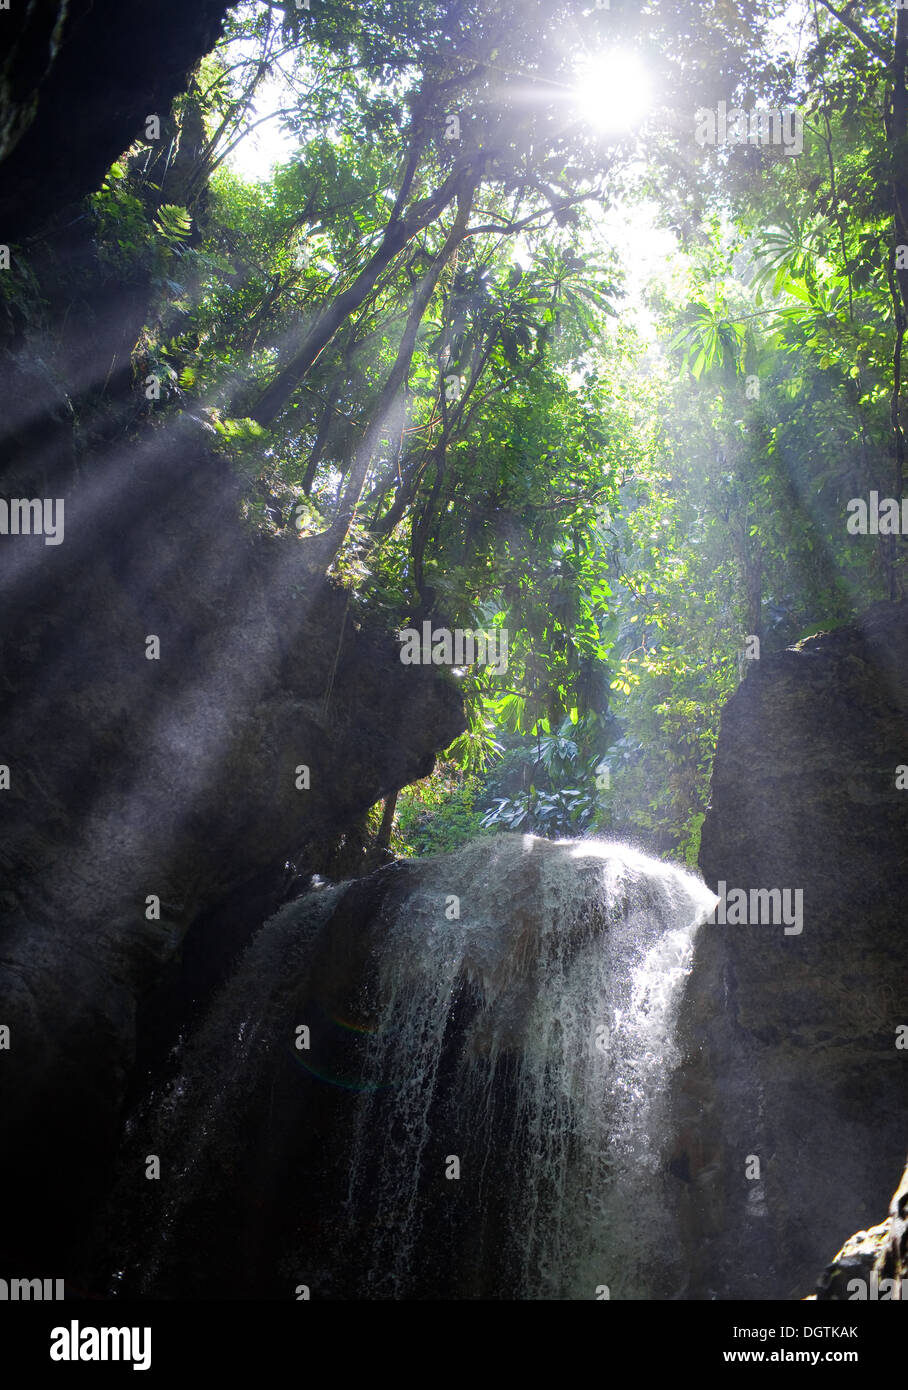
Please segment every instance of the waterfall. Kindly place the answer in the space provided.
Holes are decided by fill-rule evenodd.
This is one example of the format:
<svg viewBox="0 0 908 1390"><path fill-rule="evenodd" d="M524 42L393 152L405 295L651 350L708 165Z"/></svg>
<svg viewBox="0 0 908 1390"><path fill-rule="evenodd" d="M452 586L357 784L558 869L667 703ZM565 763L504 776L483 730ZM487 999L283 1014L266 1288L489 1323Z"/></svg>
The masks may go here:
<svg viewBox="0 0 908 1390"><path fill-rule="evenodd" d="M666 1296L666 1271L680 1256L670 1217L661 1211L666 1166L668 1084L675 1063L674 1021L697 930L716 904L714 895L692 874L619 844L593 840L554 842L511 833L477 840L457 853L393 867L359 883L311 892L266 923L185 1053L173 1082L133 1122L130 1143L138 1154L160 1153L168 1181L145 1186L142 1249L126 1250L112 1286L148 1294L209 1290L232 1262L234 1291L290 1296L304 1285L310 1297L596 1299ZM310 1031L300 1048L299 1025Z"/></svg>

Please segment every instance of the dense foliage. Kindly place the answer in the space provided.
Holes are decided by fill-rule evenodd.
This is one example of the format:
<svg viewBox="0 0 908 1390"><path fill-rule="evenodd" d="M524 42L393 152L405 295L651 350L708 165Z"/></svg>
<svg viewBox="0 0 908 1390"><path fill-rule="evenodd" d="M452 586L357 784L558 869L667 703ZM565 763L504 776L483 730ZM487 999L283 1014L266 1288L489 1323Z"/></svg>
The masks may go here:
<svg viewBox="0 0 908 1390"><path fill-rule="evenodd" d="M122 157L90 204L97 258L113 280L150 279L155 299L133 367L150 415L188 410L206 421L245 480L250 524L297 537L390 630L422 624L509 634L507 671L475 665L455 673L467 699L469 728L430 783L401 795L392 848L432 853L492 825L550 834L620 831L694 858L721 708L752 659L847 618L872 599L901 595L906 567L900 538L849 535L844 521L849 498L902 495L904 418L901 357L908 289L908 136L908 12L882 5L678 3L581 4L574 0L312 0L309 6L243 3L161 130ZM646 119L600 130L575 97L591 54L636 55L651 78ZM796 109L804 148L795 156L777 144L697 144L697 108ZM641 238L663 228L663 264L630 294L625 260L610 243L608 211L632 206ZM283 128L289 156L250 175L235 160L259 131ZM9 276L4 292L25 304L29 286Z"/></svg>

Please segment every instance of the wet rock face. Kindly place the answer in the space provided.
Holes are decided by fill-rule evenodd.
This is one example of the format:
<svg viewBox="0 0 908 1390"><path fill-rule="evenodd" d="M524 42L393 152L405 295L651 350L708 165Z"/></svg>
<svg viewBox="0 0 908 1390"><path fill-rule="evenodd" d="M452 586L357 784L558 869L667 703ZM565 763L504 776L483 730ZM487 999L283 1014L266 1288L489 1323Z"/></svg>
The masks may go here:
<svg viewBox="0 0 908 1390"><path fill-rule="evenodd" d="M784 925L706 925L700 933L682 1018L687 1060L676 1087L677 1166L689 1165L677 1188L694 1257L689 1297L800 1297L843 1230L869 1224L904 1158L908 1103L907 1054L896 1047L898 1025L905 1022L902 983L907 948L904 905L908 888L908 790L897 789L898 766L908 762L908 605L876 604L859 623L809 640L756 664L724 712L699 860L709 887L803 890L803 930L786 934Z"/></svg>
<svg viewBox="0 0 908 1390"><path fill-rule="evenodd" d="M239 520L239 487L226 465L207 451L201 428L186 420L92 462L92 473L66 490L65 543L46 547L42 537L7 537L0 607L2 763L10 768L10 788L0 796L0 1021L11 1028L11 1044L2 1069L0 1191L15 1192L29 1251L38 1252L35 1229L61 1230L106 1171L137 1046L137 1014L163 980L176 990L181 959L204 923L206 956L231 957L290 890L289 861L301 877L319 866L321 850L380 797L430 772L435 755L465 727L458 689L431 668L403 666L393 634L367 628L344 592L323 582L298 538L262 538ZM4 1221L3 1246L13 1241L12 1211ZM62 1183L58 1167L65 1152L75 1156ZM184 989L187 1004L199 991L198 975Z"/></svg>

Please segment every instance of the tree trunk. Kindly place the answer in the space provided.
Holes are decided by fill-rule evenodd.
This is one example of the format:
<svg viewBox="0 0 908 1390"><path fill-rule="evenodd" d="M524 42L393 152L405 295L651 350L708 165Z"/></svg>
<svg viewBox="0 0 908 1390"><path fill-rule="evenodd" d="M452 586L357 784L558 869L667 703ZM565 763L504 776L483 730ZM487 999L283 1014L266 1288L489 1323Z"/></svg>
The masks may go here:
<svg viewBox="0 0 908 1390"><path fill-rule="evenodd" d="M416 234L435 220L455 195L463 180L463 168L454 171L431 197L416 205L409 218L389 223L381 245L347 290L336 297L316 318L297 353L263 392L250 414L260 425L271 425L289 399L292 393L308 373L321 353L347 318L359 307L373 288L380 274Z"/></svg>
<svg viewBox="0 0 908 1390"><path fill-rule="evenodd" d="M389 849L390 841L399 792L399 790L385 797L382 821L376 839L376 847L384 849Z"/></svg>
<svg viewBox="0 0 908 1390"><path fill-rule="evenodd" d="M424 276L414 299L396 359L377 403L374 418L365 432L353 463L336 520L324 535L329 557L333 558L348 534L363 488L370 463L398 394L409 370L422 318L442 271L462 238L469 216L478 179L474 176L462 183L457 192L458 208L454 223L440 252Z"/></svg>

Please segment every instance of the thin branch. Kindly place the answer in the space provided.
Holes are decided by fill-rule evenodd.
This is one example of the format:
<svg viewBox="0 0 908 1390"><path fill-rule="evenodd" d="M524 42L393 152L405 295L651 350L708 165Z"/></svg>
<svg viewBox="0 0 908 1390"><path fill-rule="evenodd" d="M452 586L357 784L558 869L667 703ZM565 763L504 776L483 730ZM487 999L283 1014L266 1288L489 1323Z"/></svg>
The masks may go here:
<svg viewBox="0 0 908 1390"><path fill-rule="evenodd" d="M550 204L547 209L538 209L517 222L490 223L468 228L465 235L470 237L482 234L496 233L501 236L512 235L541 218L550 218L575 206L601 196L593 191L572 197L558 204Z"/></svg>

